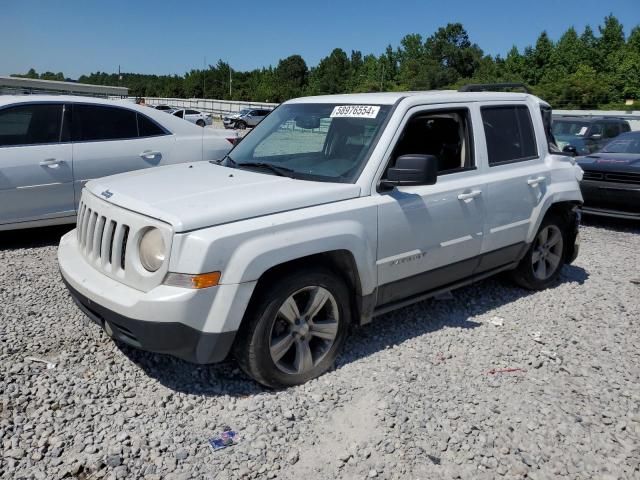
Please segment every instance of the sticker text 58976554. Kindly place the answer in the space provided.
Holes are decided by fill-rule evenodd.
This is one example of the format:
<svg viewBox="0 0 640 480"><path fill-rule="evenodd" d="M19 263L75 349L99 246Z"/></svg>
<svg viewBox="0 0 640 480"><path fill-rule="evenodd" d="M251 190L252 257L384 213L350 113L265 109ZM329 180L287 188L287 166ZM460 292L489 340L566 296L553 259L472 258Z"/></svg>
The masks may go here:
<svg viewBox="0 0 640 480"><path fill-rule="evenodd" d="M330 116L332 118L376 118L380 108L379 106L365 105L344 105L342 106L336 106L333 110Z"/></svg>

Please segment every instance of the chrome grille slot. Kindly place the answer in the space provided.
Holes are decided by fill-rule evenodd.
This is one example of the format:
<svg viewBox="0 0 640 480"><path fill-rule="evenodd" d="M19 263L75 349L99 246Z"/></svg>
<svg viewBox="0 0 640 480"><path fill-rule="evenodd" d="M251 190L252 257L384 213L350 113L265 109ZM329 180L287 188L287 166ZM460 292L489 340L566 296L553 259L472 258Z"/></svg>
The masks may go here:
<svg viewBox="0 0 640 480"><path fill-rule="evenodd" d="M115 221L110 221L110 230L108 240L108 250L107 248L108 253L107 262L104 262L110 265L112 264L113 248L114 240L117 228L117 225Z"/></svg>
<svg viewBox="0 0 640 480"><path fill-rule="evenodd" d="M100 216L97 222L94 234L92 252L93 250L93 258L99 260L101 259L102 245L102 240L104 232L106 220L106 217Z"/></svg>
<svg viewBox="0 0 640 480"><path fill-rule="evenodd" d="M123 234L122 247L120 257L120 266L122 270L126 270L125 269L126 261L125 263L126 255L127 245L130 229L130 227L126 225L123 225Z"/></svg>
<svg viewBox="0 0 640 480"><path fill-rule="evenodd" d="M88 257L92 257L94 253L93 251L95 230L96 225L97 221L98 215L95 211L92 211L89 216L87 224L88 226L85 245L85 250Z"/></svg>

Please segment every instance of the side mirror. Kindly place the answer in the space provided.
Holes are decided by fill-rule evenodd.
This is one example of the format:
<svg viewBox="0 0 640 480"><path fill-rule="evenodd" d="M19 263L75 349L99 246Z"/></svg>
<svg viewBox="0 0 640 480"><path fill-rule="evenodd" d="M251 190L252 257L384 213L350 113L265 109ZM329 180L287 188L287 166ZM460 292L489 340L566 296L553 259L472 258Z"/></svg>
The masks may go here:
<svg viewBox="0 0 640 480"><path fill-rule="evenodd" d="M566 145L562 150L563 153L568 154L572 156L576 156L577 154L577 150L575 146L570 145Z"/></svg>
<svg viewBox="0 0 640 480"><path fill-rule="evenodd" d="M436 157L432 155L411 154L398 157L394 167L388 169L386 178L380 182L383 187L392 188L399 186L426 185L433 185L437 182L438 162Z"/></svg>

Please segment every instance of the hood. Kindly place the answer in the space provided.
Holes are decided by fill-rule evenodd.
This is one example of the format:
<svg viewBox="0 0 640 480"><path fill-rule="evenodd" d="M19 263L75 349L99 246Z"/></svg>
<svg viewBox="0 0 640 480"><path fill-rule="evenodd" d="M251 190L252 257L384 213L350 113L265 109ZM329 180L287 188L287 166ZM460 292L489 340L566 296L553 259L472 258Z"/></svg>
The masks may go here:
<svg viewBox="0 0 640 480"><path fill-rule="evenodd" d="M229 168L207 162L195 162L147 169L106 177L88 182L86 188L99 198L122 207L163 221L171 224L177 233L317 205L355 198L360 195L360 187L352 184L317 182L299 180L246 170Z"/></svg>
<svg viewBox="0 0 640 480"><path fill-rule="evenodd" d="M640 173L640 153L636 154L622 153L611 153L601 152L599 153L577 158L577 162L584 170L595 171L609 171L633 173Z"/></svg>

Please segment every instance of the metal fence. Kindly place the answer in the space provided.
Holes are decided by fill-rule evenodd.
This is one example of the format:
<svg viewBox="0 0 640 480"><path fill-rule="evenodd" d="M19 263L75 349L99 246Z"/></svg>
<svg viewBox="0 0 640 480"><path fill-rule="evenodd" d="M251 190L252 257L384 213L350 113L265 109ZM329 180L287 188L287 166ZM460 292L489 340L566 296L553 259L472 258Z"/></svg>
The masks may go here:
<svg viewBox="0 0 640 480"><path fill-rule="evenodd" d="M224 115L237 113L243 109L248 108L258 108L273 109L279 104L275 103L233 101L210 99L198 99L194 98L190 99L151 97L145 97L146 104L151 105L169 105L173 107L184 108L190 108L209 113L222 116Z"/></svg>

